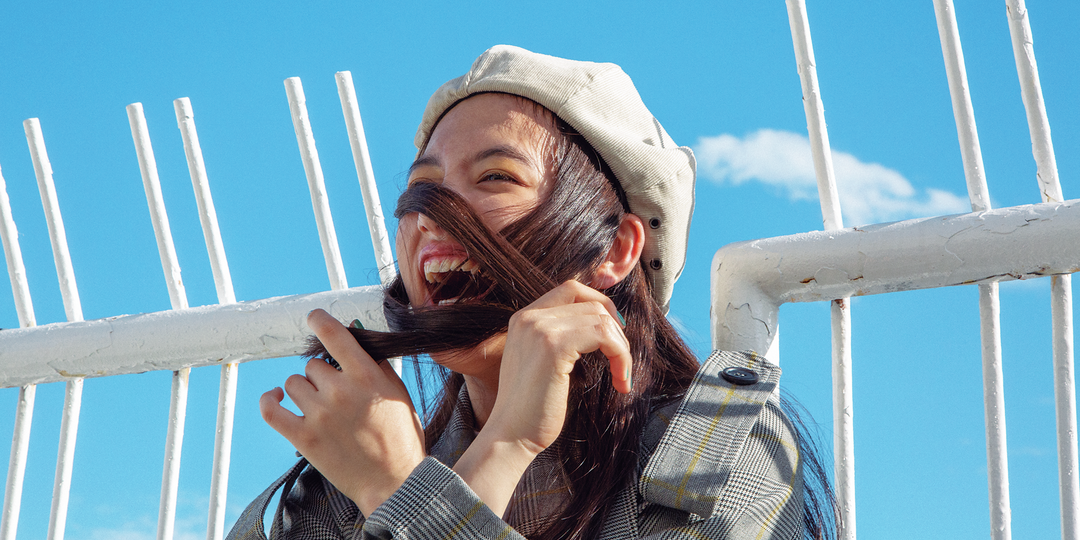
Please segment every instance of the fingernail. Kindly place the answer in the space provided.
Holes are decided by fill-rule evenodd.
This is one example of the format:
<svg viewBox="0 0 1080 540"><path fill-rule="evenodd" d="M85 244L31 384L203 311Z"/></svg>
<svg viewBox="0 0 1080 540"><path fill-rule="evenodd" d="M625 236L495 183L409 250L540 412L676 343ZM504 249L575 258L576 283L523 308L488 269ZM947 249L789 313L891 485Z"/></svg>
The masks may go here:
<svg viewBox="0 0 1080 540"><path fill-rule="evenodd" d="M625 370L624 375L624 379L628 381L630 381L631 377L631 369L628 365Z"/></svg>
<svg viewBox="0 0 1080 540"><path fill-rule="evenodd" d="M360 320L359 319L355 319L350 323L350 328L365 329Z"/></svg>
<svg viewBox="0 0 1080 540"><path fill-rule="evenodd" d="M626 322L624 317L621 313L617 311L616 313L619 320L622 326L624 327L626 326Z"/></svg>

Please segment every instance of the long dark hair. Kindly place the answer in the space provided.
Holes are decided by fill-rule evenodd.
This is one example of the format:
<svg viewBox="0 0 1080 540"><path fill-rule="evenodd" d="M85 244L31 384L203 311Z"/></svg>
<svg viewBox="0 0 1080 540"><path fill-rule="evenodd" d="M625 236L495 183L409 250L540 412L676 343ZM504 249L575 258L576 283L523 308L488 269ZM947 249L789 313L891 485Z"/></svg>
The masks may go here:
<svg viewBox="0 0 1080 540"><path fill-rule="evenodd" d="M400 275L385 291L384 310L391 333L350 329L360 343L375 359L467 350L506 330L511 315L566 280L575 279L587 283L612 246L621 221L628 211L625 198L603 161L579 134L544 108L534 105L554 121L561 136L549 148L556 178L551 194L500 232L490 231L465 201L453 191L431 182L414 182L399 198L395 216L419 211L441 226L466 249L469 259L479 264L483 274L465 287L472 295L447 306L411 307ZM583 355L572 373L568 413L557 450L570 493L568 502L535 538L545 540L597 538L614 496L638 478L640 439L651 408L683 397L700 365L652 297L649 276L640 262L624 280L604 291L627 321L625 331L633 358L633 389L627 396L614 391L605 359L599 351ZM439 367L444 382L432 410L425 409L425 436L428 449L440 438L457 404L464 376ZM316 342L309 355L326 354Z"/></svg>

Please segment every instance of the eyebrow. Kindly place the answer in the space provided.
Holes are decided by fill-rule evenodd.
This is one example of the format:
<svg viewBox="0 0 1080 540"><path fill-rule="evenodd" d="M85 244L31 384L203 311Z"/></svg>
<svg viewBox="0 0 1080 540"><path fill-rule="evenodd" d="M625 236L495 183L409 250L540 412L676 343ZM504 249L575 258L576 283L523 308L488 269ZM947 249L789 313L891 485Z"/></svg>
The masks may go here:
<svg viewBox="0 0 1080 540"><path fill-rule="evenodd" d="M498 145L478 152L472 159L473 162L478 162L493 157L504 157L521 163L532 168L539 169L533 158L529 155L520 151L515 147L508 145ZM416 159L409 168L408 172L410 177L417 169L429 166L439 167L441 164L440 160L434 156L428 155Z"/></svg>

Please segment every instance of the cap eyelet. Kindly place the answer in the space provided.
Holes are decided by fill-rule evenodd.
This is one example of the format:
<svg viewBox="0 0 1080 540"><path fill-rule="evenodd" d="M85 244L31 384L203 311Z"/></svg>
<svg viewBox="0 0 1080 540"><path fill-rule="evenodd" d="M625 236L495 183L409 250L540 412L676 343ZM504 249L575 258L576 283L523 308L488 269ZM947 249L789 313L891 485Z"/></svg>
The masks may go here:
<svg viewBox="0 0 1080 540"><path fill-rule="evenodd" d="M658 259L654 259L650 261L649 265L651 269L656 270L660 270L662 266L662 262Z"/></svg>
<svg viewBox="0 0 1080 540"><path fill-rule="evenodd" d="M659 228L661 224L661 220L659 218L655 217L651 219L650 218L649 225L652 229L657 229Z"/></svg>

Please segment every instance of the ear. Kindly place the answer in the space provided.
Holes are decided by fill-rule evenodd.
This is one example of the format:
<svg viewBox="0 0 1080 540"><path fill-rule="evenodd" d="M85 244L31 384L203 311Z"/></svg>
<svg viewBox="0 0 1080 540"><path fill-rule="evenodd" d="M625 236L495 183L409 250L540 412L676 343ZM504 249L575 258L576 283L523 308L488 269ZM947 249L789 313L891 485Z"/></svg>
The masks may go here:
<svg viewBox="0 0 1080 540"><path fill-rule="evenodd" d="M643 222L639 217L633 214L627 213L622 219L614 242L606 257L594 274L590 285L599 290L604 290L618 283L628 275L638 263L641 254L644 246L645 238Z"/></svg>

